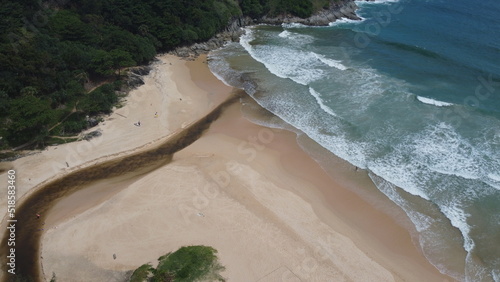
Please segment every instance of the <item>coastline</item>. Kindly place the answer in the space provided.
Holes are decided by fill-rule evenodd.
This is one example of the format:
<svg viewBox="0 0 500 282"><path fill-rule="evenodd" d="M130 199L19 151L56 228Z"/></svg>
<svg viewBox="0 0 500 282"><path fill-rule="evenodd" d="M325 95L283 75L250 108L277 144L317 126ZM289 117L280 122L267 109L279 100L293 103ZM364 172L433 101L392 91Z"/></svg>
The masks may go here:
<svg viewBox="0 0 500 282"><path fill-rule="evenodd" d="M189 69L184 67L184 61L171 55L160 55L158 61L152 64L153 68L150 74L144 77L145 84L131 91L124 101L126 105L115 110L95 127L89 129L82 134L98 130L103 132L102 136L86 141L73 142L49 147L39 153L18 159L2 165L7 169L29 170L29 173L24 172L18 180L16 194L19 204L25 194L34 188L67 173L79 169L82 165L88 166L97 161L101 161L129 153L136 152L146 149L161 141L188 124L195 121L202 116L202 107L215 105L208 105L208 97L203 97L204 93L190 89L181 94L178 90L176 85L170 84L170 76L176 76L181 77L189 74ZM6 207L6 199L1 198L0 207ZM134 126L139 121L143 123L141 127ZM231 88L227 87L224 91L229 92ZM0 177L6 177L4 171ZM159 114L155 119L155 112Z"/></svg>
<svg viewBox="0 0 500 282"><path fill-rule="evenodd" d="M43 238L43 265L46 279L50 280L53 271L57 277L64 277L65 263L80 264L100 275L121 275L168 252L189 244L208 244L218 249L221 262L227 269L223 276L232 279L253 277L255 281L274 281L286 278L297 278L315 280L334 279L416 281L444 281L450 278L441 274L425 260L413 245L407 231L344 187L346 180L355 185L363 183L363 177L348 175L338 181L325 173L297 144L295 134L289 131L270 129L250 123L242 115L237 105L233 105L214 123L207 133L189 147L174 155L172 162L153 171L113 182L118 192L93 199L87 210L68 212L68 207L83 203L87 197L73 197L51 211L46 219L48 230ZM177 89L182 95L203 87L206 97L228 87L207 74L208 67L198 60L194 62L181 63L189 68L188 82L184 73L172 70L172 81L184 80ZM191 113L178 108L181 100L173 99L169 106L174 114L186 117ZM351 168L342 163L338 165L339 176ZM180 119L168 122L182 128L187 125ZM200 103L209 107L218 101L208 99ZM112 183L105 180L92 189ZM75 242L68 248L61 242ZM112 259L112 253L117 253L117 260ZM391 234L396 237L382 238Z"/></svg>
<svg viewBox="0 0 500 282"><path fill-rule="evenodd" d="M100 129L105 132L100 137L87 141L81 141L50 147L40 153L19 159L13 162L2 164L9 169L15 169L18 177L16 181L16 219L19 219L16 240L23 241L20 229L28 229L28 233L33 232L39 233L40 223L46 219L45 210L49 208L45 206L35 207L37 202L36 195L44 192L43 188L47 185L57 186L62 181L74 181L70 178L84 171L91 171L102 164L112 165L121 159L132 158L142 153L162 148L158 146L170 139L181 140L187 137L184 128L205 126L202 120L210 117L218 105L207 103L208 98L202 90L192 89L185 93L179 93L176 85L171 83L174 70L180 76L189 76L190 70L185 66L185 62L179 58L169 55L161 55L158 62L153 63L154 70L144 79L146 84L132 91L127 96L128 103L123 107L115 111L102 123L90 130ZM231 96L232 88L224 86L219 93L221 101ZM7 248L5 233L1 233L3 248ZM7 272L1 272L0 279L8 281ZM37 213L41 214L40 222L32 221ZM142 120L142 126L138 127L133 124L135 120ZM6 182L7 172L0 173L0 178ZM157 118L152 111L161 108L164 112L158 111ZM2 199L1 206L7 208L6 199ZM15 249L19 257L19 249L27 249L26 245ZM37 252L38 246L33 246L32 250L27 253ZM1 227L6 227L7 223L4 216ZM25 205L30 201L35 205ZM86 182L86 178L77 182ZM23 222L22 215L26 217ZM28 254L24 256L34 256Z"/></svg>
<svg viewBox="0 0 500 282"><path fill-rule="evenodd" d="M216 247L228 280L275 281L455 281L500 279L499 248L494 248L500 226L492 224L500 208L492 203L500 201L500 178L495 168L498 118L493 84L500 75L488 59L495 51L489 47L491 30L478 28L496 19L490 4L472 8L463 1L451 8L442 3L410 5L396 1L339 0L306 20L285 14L259 20L234 15L222 32L207 40L157 56L150 49L147 68L139 65L128 85L145 85L118 95L120 101L98 125L80 133L78 138L53 136L50 146L0 161L0 181L4 182L6 198L0 197L2 266L0 281L24 280L27 276L14 277L7 273L11 239L16 236L16 273L32 273L35 281L50 281L54 272L58 281L126 281L134 268L187 244L204 244ZM23 73L36 86L67 67L64 63L48 65L56 72ZM59 40L51 54L32 57L60 61L56 50L64 51L65 43ZM251 96L215 80L204 64L212 59L214 75L227 84L245 88ZM455 13L470 15L467 26L460 27L460 20L445 20ZM108 24L144 38L144 34L117 21ZM11 212L12 173L15 177L15 216ZM68 8L87 26L86 16L78 12L77 5ZM80 99L77 88L67 89L59 93ZM243 31L262 24L267 26L253 30L255 36L242 36ZM414 25L422 15L430 15L430 20ZM135 58L133 44L123 49ZM67 131L74 116L63 119ZM42 40L59 37L52 30ZM86 72L69 79L84 81ZM421 34L434 39L422 45ZM14 78L18 67L7 68ZM232 40L234 47L218 49ZM164 33L153 28L148 36ZM65 111L62 103L52 109ZM15 128L7 117L7 129ZM100 9L90 13L101 18ZM203 24L193 32L206 29ZM35 55L41 45L33 47Z"/></svg>

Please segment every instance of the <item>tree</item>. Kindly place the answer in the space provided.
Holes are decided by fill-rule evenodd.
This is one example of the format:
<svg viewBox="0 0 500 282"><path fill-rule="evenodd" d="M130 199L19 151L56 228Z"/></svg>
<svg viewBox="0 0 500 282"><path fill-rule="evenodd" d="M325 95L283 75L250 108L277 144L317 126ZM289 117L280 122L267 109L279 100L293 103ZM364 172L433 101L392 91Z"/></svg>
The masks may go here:
<svg viewBox="0 0 500 282"><path fill-rule="evenodd" d="M263 15L264 11L264 8L259 1L260 0L242 0L240 4L243 12L243 14L247 15L253 18L257 18Z"/></svg>
<svg viewBox="0 0 500 282"><path fill-rule="evenodd" d="M90 93L86 95L86 96L79 104L79 108L83 111L89 114L110 113L111 109L118 99L114 91L114 88L112 84L106 84L99 87Z"/></svg>
<svg viewBox="0 0 500 282"><path fill-rule="evenodd" d="M7 139L10 144L15 146L32 140L47 136L47 130L51 124L53 124L57 117L50 107L50 101L41 99L31 95L26 95L14 100L10 104L10 123L7 132Z"/></svg>
<svg viewBox="0 0 500 282"><path fill-rule="evenodd" d="M136 63L132 58L131 54L127 52L120 49L115 49L108 53L113 64L112 65L113 69L118 69L118 75L120 75L120 69L126 67L134 66Z"/></svg>
<svg viewBox="0 0 500 282"><path fill-rule="evenodd" d="M9 108L10 99L7 93L7 92L0 90L0 116L6 116Z"/></svg>
<svg viewBox="0 0 500 282"><path fill-rule="evenodd" d="M49 23L49 28L55 32L60 38L64 40L81 41L88 39L88 36L91 31L90 27L83 22L81 20L78 14L72 12L67 10L60 10L51 17Z"/></svg>
<svg viewBox="0 0 500 282"><path fill-rule="evenodd" d="M37 95L39 91L35 88L37 87L30 86L28 86L21 89L20 94L23 96L35 96Z"/></svg>
<svg viewBox="0 0 500 282"><path fill-rule="evenodd" d="M111 57L108 52L107 52L103 50L98 50L93 53L93 54L91 62L91 68L96 74L104 76L108 76L113 74L113 62Z"/></svg>
<svg viewBox="0 0 500 282"><path fill-rule="evenodd" d="M115 92L104 89L86 95L83 86L90 83L111 80L114 74L121 75L121 68L147 63L155 56L157 51L168 51L181 45L207 40L226 26L230 18L241 15L243 9L245 14L254 17L262 16L272 7L274 12L278 2L282 3L282 8L295 14L306 14L311 0L143 0L139 1L127 0L80 0L61 3L47 3L41 8L39 1L30 0L4 1L0 7L0 89L0 134L7 136L12 144L21 142L31 136L38 138L43 135L48 124L60 122L65 131L75 131L83 125L80 115L74 115L75 120L61 120L76 106L87 114L108 113L116 100ZM32 102L39 107L37 112L28 105Z"/></svg>

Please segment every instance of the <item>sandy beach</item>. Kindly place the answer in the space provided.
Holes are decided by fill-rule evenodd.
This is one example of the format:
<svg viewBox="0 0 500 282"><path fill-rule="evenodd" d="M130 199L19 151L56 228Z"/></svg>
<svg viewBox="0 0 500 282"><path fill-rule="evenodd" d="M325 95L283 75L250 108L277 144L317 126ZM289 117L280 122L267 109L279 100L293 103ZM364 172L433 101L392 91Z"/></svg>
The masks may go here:
<svg viewBox="0 0 500 282"><path fill-rule="evenodd" d="M451 281L449 277L439 273L413 244L409 232L393 219L351 191L348 186L371 185L366 174L337 159L327 173L297 145L295 133L279 129L271 129L251 123L242 114L242 103L237 102L227 108L200 139L174 155L172 161L160 167L98 181L61 200L44 216L45 229L42 240L42 269L48 282L54 273L58 281L123 281L134 269L147 262L155 263L158 257L186 245L204 244L218 249L220 261L227 269L221 274L230 281ZM204 55L192 62L164 54L154 65L153 71L144 79L145 84L129 94L125 106L114 112L96 128L102 130L102 136L91 140L51 147L35 155L19 159L5 166L15 169L19 177L18 192L19 204L36 189L48 181L63 176L67 173L121 156L146 150L162 142L200 118L236 91L219 81L209 72ZM243 104L252 104L248 97L242 99ZM0 178L5 184L6 172ZM133 124L141 120L140 128ZM7 201L2 197L2 209Z"/></svg>
<svg viewBox="0 0 500 282"><path fill-rule="evenodd" d="M90 129L85 133L98 130L102 131L102 136L86 141L77 142L48 147L43 151L28 157L21 158L13 162L1 165L6 169L17 169L18 178L17 197L20 198L34 187L44 182L79 168L83 165L92 165L92 160L96 162L137 151L145 149L163 140L171 134L204 115L213 104L204 90L200 90L194 83L183 83L186 78L190 79L190 70L185 66L186 62L169 55L161 56L153 65L153 70L148 76L144 77L145 84L130 92L124 102L125 106L117 109L96 127ZM232 88L221 86L222 88L219 96L223 99L224 95L230 92ZM2 198L0 203L1 207L6 207L6 199ZM207 70L199 76L205 76L211 73ZM2 173L1 178L5 180L6 174ZM141 127L133 125L140 121ZM176 85L171 81L177 81Z"/></svg>

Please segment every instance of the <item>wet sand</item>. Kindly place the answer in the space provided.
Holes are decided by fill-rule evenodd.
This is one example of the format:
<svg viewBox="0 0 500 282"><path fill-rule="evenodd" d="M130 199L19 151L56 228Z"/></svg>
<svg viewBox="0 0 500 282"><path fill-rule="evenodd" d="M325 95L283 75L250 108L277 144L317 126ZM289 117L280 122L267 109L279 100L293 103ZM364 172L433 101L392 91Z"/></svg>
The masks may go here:
<svg viewBox="0 0 500 282"><path fill-rule="evenodd" d="M154 263L159 256L185 245L203 244L212 246L218 250L221 263L227 267L222 276L234 281L444 281L449 278L440 274L413 246L409 233L391 218L373 207L350 190L349 186L370 185L366 174L337 159L332 162L328 174L296 144L296 134L285 130L270 129L248 122L241 113L241 105L237 103L227 108L202 137L163 163L125 165L130 172L106 176L56 204L43 218L47 227L42 239L43 273L49 281L53 272L60 281L116 281L129 276L130 271L147 262ZM169 83L173 83L180 96L171 100L168 106L172 115L167 119L170 130L187 128L184 117L199 116L222 100L218 93L227 93L227 87L210 75L203 59L194 62L178 63L179 72L172 70ZM198 92L203 98L200 107L190 112L177 107L182 103L195 103L194 98L183 98L184 92Z"/></svg>
<svg viewBox="0 0 500 282"><path fill-rule="evenodd" d="M90 141L82 141L48 148L38 154L20 159L4 165L16 170L17 179L16 226L16 272L25 275L37 277L41 266L38 262L40 236L46 231L45 224L49 209L59 200L95 181L115 177L128 177L148 171L169 161L173 153L198 138L206 127L220 114L221 104L209 103L207 94L194 86L188 93L180 93L173 81L174 72L184 78L175 80L180 85L190 81L190 68L186 67L186 62L165 54L155 65L155 71L145 78L146 84L131 92L127 98L130 102L124 107L117 110L95 129L103 130L103 135ZM223 86L219 90L219 102L235 98L230 87ZM103 202L115 188L102 193L102 200L92 196L88 201ZM130 116L143 118L141 128L130 124ZM2 233L2 254L7 252L6 233ZM74 214L93 204L87 202L82 207L72 208ZM156 118L152 111L156 106L161 108ZM3 271L1 279L8 280L10 275ZM61 219L72 213L63 209ZM6 198L2 197L2 206L6 207ZM7 224L5 217L1 226L6 228ZM5 172L0 177L6 178ZM7 269L2 263L2 269ZM36 214L42 215L37 219Z"/></svg>

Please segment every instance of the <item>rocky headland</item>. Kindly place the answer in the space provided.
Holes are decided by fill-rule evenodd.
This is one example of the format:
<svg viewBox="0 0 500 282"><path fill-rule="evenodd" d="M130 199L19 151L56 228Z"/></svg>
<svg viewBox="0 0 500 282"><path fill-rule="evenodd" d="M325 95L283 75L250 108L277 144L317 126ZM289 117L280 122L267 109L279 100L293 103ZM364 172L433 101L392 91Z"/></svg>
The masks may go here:
<svg viewBox="0 0 500 282"><path fill-rule="evenodd" d="M341 0L339 1L331 1L329 7L318 11L308 18L302 18L288 14L282 14L274 17L264 16L258 19L253 19L247 16L238 17L231 19L224 31L217 34L206 42L194 44L190 46L178 47L170 53L183 58L196 57L201 54L206 54L210 51L221 47L228 42L237 42L239 38L244 32L242 27L260 24L280 25L284 23L296 23L311 26L327 26L332 22L344 18L352 20L362 20L356 13L358 7L353 0ZM375 1L373 0L365 0L368 1Z"/></svg>

